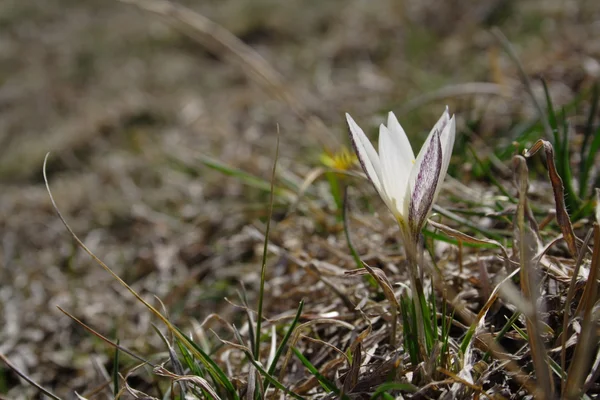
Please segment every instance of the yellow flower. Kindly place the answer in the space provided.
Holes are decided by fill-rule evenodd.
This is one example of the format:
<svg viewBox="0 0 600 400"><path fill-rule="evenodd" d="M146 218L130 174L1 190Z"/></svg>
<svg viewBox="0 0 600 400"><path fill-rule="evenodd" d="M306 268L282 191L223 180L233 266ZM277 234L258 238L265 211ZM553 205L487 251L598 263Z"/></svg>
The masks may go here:
<svg viewBox="0 0 600 400"><path fill-rule="evenodd" d="M324 165L333 169L340 170L344 171L349 169L357 162L357 158L347 147L343 146L338 152L334 153L327 151L321 154L321 161Z"/></svg>

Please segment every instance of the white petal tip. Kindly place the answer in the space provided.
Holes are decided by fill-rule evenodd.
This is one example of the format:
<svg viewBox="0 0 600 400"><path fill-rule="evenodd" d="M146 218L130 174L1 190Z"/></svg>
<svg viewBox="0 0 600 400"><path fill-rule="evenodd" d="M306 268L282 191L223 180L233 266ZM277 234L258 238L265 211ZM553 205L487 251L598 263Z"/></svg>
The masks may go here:
<svg viewBox="0 0 600 400"><path fill-rule="evenodd" d="M346 113L346 119L352 133L355 134L361 134L362 132L361 128L359 126L350 115L351 114Z"/></svg>

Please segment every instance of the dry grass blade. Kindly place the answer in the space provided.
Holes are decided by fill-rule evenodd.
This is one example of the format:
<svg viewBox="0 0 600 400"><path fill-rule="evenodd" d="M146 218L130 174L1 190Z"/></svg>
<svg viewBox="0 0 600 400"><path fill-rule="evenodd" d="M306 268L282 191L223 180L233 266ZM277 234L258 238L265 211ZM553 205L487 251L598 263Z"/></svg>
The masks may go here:
<svg viewBox="0 0 600 400"><path fill-rule="evenodd" d="M536 108L545 131L548 138L552 138L552 129L548 121L544 108L535 95L532 85L527 74L512 45L508 39L498 27L492 28L492 33L513 61L517 67L523 84L532 101Z"/></svg>
<svg viewBox="0 0 600 400"><path fill-rule="evenodd" d="M246 399L249 400L253 400L255 396L260 395L256 393L256 390L257 372L255 367L251 365L249 368L248 373L248 377L246 393Z"/></svg>
<svg viewBox="0 0 600 400"><path fill-rule="evenodd" d="M519 247L521 288L524 297L532 309L530 315L526 316L526 324L531 353L540 391L538 395L542 398L548 400L553 399L553 383L541 334L541 326L538 316L536 300L539 296L534 258L537 252L537 239L526 221L528 178L528 171L525 158L521 156L514 156L516 179L518 186L519 203L517 209L515 238L518 242Z"/></svg>
<svg viewBox="0 0 600 400"><path fill-rule="evenodd" d="M28 376L13 364L9 361L7 357L0 352L0 359L14 372L23 379L36 388L41 392L52 399L57 400L61 400L61 398L55 395L40 385Z"/></svg>
<svg viewBox="0 0 600 400"><path fill-rule="evenodd" d="M400 305L396 297L391 283L387 277L384 271L378 268L373 268L363 261L363 266L376 281L381 288L386 298L391 305L390 313L392 319L391 321L390 344L394 347L396 343L397 323L398 311L400 309ZM363 272L362 270L354 271L350 271L349 275L357 272L359 273Z"/></svg>
<svg viewBox="0 0 600 400"><path fill-rule="evenodd" d="M166 346L168 350L170 362L176 374L180 375L184 375L184 369L172 345L164 334L153 324L152 326L157 334L159 335L163 342ZM187 386L184 381L178 381L180 388L180 392L183 398L188 391Z"/></svg>
<svg viewBox="0 0 600 400"><path fill-rule="evenodd" d="M531 379L524 373L516 362L510 357L505 349L493 339L492 335L482 335L477 339L485 346L486 350L491 352L495 358L502 362L505 369L510 372L515 379L530 393L536 393L536 388ZM435 273L433 282L437 290L441 293L445 293L445 298L449 299L449 303L454 309L455 314L465 323L471 326L475 329L476 325L473 325L480 319L462 302L451 300L461 298L454 288L445 284L444 279L440 272L434 268ZM486 304L485 308L489 309L496 298L496 292L502 289L503 283L508 282L514 275L520 271L519 268L509 274L496 288L492 293L492 295Z"/></svg>
<svg viewBox="0 0 600 400"><path fill-rule="evenodd" d="M287 104L295 114L307 123L313 125L319 133L324 133L328 135L326 139L320 135L316 138L325 145L328 141L331 147L336 147L339 141L330 131L321 119L308 113L306 103L295 96L288 88L283 77L262 56L225 28L195 11L167 0L119 0L125 3L129 3L167 18L175 22L175 27L180 29L184 27L183 32L218 54L222 54L239 65L243 71L249 74L251 78L257 81L277 98ZM317 99L310 99L312 103Z"/></svg>
<svg viewBox="0 0 600 400"><path fill-rule="evenodd" d="M437 370L451 378L454 381L462 384L468 387L479 394L477 395L482 395L489 399L495 398L486 393L481 386L475 385L460 377L452 372L447 370L443 368L438 368Z"/></svg>
<svg viewBox="0 0 600 400"><path fill-rule="evenodd" d="M544 148L547 163L549 176L552 184L556 210L556 218L564 238L567 244L572 257L577 257L578 251L576 243L576 239L568 212L567 212L564 199L564 186L562 180L557 171L554 160L554 151L551 143L540 138L531 148L525 152L524 157L529 158L536 154L540 149Z"/></svg>
<svg viewBox="0 0 600 400"><path fill-rule="evenodd" d="M469 243L480 244L491 244L500 248L504 256L505 261L507 269L507 274L511 268L509 268L510 262L510 258L507 249L499 242L495 240L491 239L485 239L476 238L461 232L450 227L446 225L436 222L432 220L429 220L429 224L435 228L440 230L449 236L459 240L459 243L465 242Z"/></svg>
<svg viewBox="0 0 600 400"><path fill-rule="evenodd" d="M228 379L214 362L196 346L192 345L191 340L187 337L162 314L153 306L145 300L102 261L82 242L69 225L58 208L49 186L46 171L47 161L50 153L48 153L44 159L43 170L43 176L47 191L53 207L59 218L79 247L83 249L90 257L124 287L139 301L153 313L160 321L164 323L167 327L177 338L183 342L186 347L205 365L213 377L231 393L235 393L235 389Z"/></svg>
<svg viewBox="0 0 600 400"><path fill-rule="evenodd" d="M119 0L125 3L133 4L143 9L171 19L179 23L179 27L185 27L188 34L216 53L224 53L227 57L232 58L243 67L244 71L252 73L252 77L260 81L280 96L296 110L301 109L300 105L286 91L286 87L282 76L270 66L268 62L255 51L226 29L203 15L195 11L170 1L162 0Z"/></svg>
<svg viewBox="0 0 600 400"><path fill-rule="evenodd" d="M352 355L352 361L348 373L344 382L343 387L342 395L346 393L350 393L357 384L359 379L361 363L362 363L362 346L359 342L354 351Z"/></svg>
<svg viewBox="0 0 600 400"><path fill-rule="evenodd" d="M350 365L351 361L349 357L345 352L338 348L334 345L321 339L315 338L301 334L300 338L307 341L318 344L324 347L326 347L332 350L346 360Z"/></svg>
<svg viewBox="0 0 600 400"><path fill-rule="evenodd" d="M196 386L201 388L209 394L216 400L220 400L220 398L211 386L208 381L199 376L191 375L184 375L172 373L162 366L154 367L154 373L161 376L167 377L171 379L176 382L188 382Z"/></svg>
<svg viewBox="0 0 600 400"><path fill-rule="evenodd" d="M367 263L363 262L363 266L368 272L377 282L381 288L386 298L390 304L399 309L400 305L396 297L391 283L387 277L384 271L379 268L375 267L370 267Z"/></svg>
<svg viewBox="0 0 600 400"><path fill-rule="evenodd" d="M414 98L409 101L401 107L397 115L406 114L420 107L433 102L458 97L484 95L493 96L503 96L503 89L501 85L495 83L483 82L467 82L467 83L448 85L432 92L429 92Z"/></svg>
<svg viewBox="0 0 600 400"><path fill-rule="evenodd" d="M292 214L297 208L303 198L305 193L308 189L320 176L326 172L325 168L317 167L308 172L302 182L297 193L296 194L296 198L293 202L289 207L286 215Z"/></svg>
<svg viewBox="0 0 600 400"><path fill-rule="evenodd" d="M469 340L471 343L469 336L476 335L478 327L484 327L485 318L488 312L506 286L506 284L510 284L510 280L521 270L517 269L508 275L498 283L491 293L488 299L481 309L478 313L476 319L472 323L469 330L466 335L465 340ZM465 351L467 346L465 345L462 350ZM463 343L468 344L468 341Z"/></svg>
<svg viewBox="0 0 600 400"><path fill-rule="evenodd" d="M578 258L574 268L566 298L565 304L565 308L563 312L563 321L561 339L561 368L564 372L566 365L566 347L568 332L568 326L571 307L576 288L577 279L579 272L581 266L594 230L590 229L587 234ZM563 387L563 393L564 391L564 385Z"/></svg>
<svg viewBox="0 0 600 400"><path fill-rule="evenodd" d="M334 293L338 296L349 311L352 312L354 311L356 306L348 296L341 290L339 286L332 282L321 274L321 272L313 262L309 262L306 267L308 272L315 276Z"/></svg>
<svg viewBox="0 0 600 400"><path fill-rule="evenodd" d="M580 335L575 349L572 363L569 368L568 373L565 390L565 398L570 399L578 398L589 370L589 365L594 352L591 352L589 347L591 343L595 343L597 338L597 323L594 313L594 309L598 296L598 279L600 271L600 226L596 222L594 225L594 245L592 257L592 263L590 267L590 272L579 307L583 313L583 320Z"/></svg>
<svg viewBox="0 0 600 400"><path fill-rule="evenodd" d="M145 364L147 364L153 367L157 367L154 364L137 355L131 351L124 347L112 341L93 329L71 314L59 306L56 307L63 313L81 326L86 330L106 343L114 347L127 354L133 358Z"/></svg>
<svg viewBox="0 0 600 400"><path fill-rule="evenodd" d="M332 319L315 319L299 325L295 328L288 345L288 350L284 359L280 372L279 377L279 381L283 381L287 367L292 356L293 350L291 349L295 348L298 341L299 340L303 330L320 323L332 325L338 325L346 328L350 330L354 329L353 325L346 322Z"/></svg>
<svg viewBox="0 0 600 400"><path fill-rule="evenodd" d="M50 153L47 153L43 165L43 174L45 185L53 207L62 223L79 246L97 263L132 294L135 298L141 302L148 308L168 326L172 326L166 317L161 314L158 310L146 301L132 288L115 273L101 260L82 242L68 224L59 209L55 201L49 186L49 184L46 173L46 166Z"/></svg>
<svg viewBox="0 0 600 400"><path fill-rule="evenodd" d="M281 390L288 395L298 400L303 400L303 398L296 393L288 389L268 373L262 366L259 362L255 360L250 349L248 347L241 345L219 338L222 343L243 352L252 365L265 379L270 384L276 388L276 390Z"/></svg>

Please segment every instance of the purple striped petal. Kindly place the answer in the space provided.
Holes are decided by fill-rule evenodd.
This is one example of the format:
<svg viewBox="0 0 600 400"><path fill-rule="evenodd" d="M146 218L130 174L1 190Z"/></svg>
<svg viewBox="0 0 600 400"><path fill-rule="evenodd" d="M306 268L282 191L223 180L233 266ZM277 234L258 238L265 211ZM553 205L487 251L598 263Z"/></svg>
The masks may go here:
<svg viewBox="0 0 600 400"><path fill-rule="evenodd" d="M410 188L410 203L408 209L408 222L411 233L416 240L424 224L433 205L443 163L442 150L440 138L440 132L434 130L431 140L426 143L427 148L422 150L423 154L419 156L416 164L413 168L418 168L414 181Z"/></svg>

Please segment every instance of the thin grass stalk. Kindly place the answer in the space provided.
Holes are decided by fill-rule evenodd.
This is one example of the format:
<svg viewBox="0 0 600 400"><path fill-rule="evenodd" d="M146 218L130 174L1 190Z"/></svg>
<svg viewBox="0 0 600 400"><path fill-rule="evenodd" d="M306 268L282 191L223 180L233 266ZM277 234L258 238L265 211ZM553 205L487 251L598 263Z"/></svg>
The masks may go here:
<svg viewBox="0 0 600 400"><path fill-rule="evenodd" d="M353 244L350 236L348 210L349 206L348 201L348 187L344 185L343 192L343 203L341 211L342 211L342 220L344 229L345 239L357 268L362 268L363 264L358 253L355 248Z"/></svg>
<svg viewBox="0 0 600 400"><path fill-rule="evenodd" d="M118 346L115 350L114 358L113 363L112 377L113 381L113 395L116 396L119 391L119 358L120 352L119 354L119 349ZM119 345L119 339L117 339L116 344Z"/></svg>
<svg viewBox="0 0 600 400"><path fill-rule="evenodd" d="M279 125L277 129L276 146L275 157L272 168L269 207L267 218L265 235L262 258L258 303L255 342L254 355L258 361L260 353L260 337L262 325L263 311L264 289L266 277L266 266L271 219L273 211L274 197L274 185L276 173L276 168L278 160L279 154L280 135L279 134Z"/></svg>
<svg viewBox="0 0 600 400"><path fill-rule="evenodd" d="M112 341L93 329L59 306L57 306L58 310L77 323L86 330L101 340L135 359L154 368L158 367L151 362L137 355L130 350L124 347L119 344Z"/></svg>
<svg viewBox="0 0 600 400"><path fill-rule="evenodd" d="M521 287L524 297L529 303L532 309L531 315L526 315L526 324L533 362L540 390L539 395L544 399L549 400L553 398L553 383L548 364L546 352L541 335L541 326L537 312L537 286L533 275L537 272L533 270L535 265L532 261L535 254L532 249L536 241L526 219L528 182L527 175L528 171L525 158L517 155L514 159L516 166L516 178L518 186L519 200L517 211L517 219L519 254L521 267L520 272Z"/></svg>
<svg viewBox="0 0 600 400"><path fill-rule="evenodd" d="M596 303L598 295L598 286L597 279L600 272L600 228L597 222L594 225L594 247L590 269L590 274L586 284L580 305L583 313L583 318L581 331L575 350L572 363L568 371L564 398L569 399L574 399L579 397L586 377L589 372L589 363L593 354L589 349L589 343L595 343L597 336L596 332L597 326L597 322L594 317L594 307Z"/></svg>
<svg viewBox="0 0 600 400"><path fill-rule="evenodd" d="M0 352L0 360L4 362L7 366L9 368L14 372L20 377L26 381L31 385L50 398L54 400L62 400L62 399L40 385L23 372L8 360L9 359Z"/></svg>

